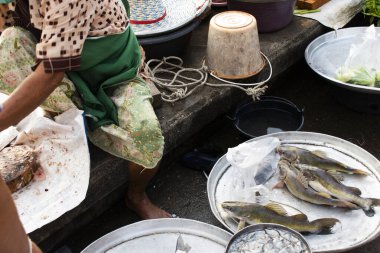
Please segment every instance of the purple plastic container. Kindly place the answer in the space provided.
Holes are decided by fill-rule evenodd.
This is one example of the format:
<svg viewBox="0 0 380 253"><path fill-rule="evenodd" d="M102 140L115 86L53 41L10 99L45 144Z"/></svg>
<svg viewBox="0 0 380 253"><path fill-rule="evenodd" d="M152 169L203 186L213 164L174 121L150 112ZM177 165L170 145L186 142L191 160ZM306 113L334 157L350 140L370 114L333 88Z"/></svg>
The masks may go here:
<svg viewBox="0 0 380 253"><path fill-rule="evenodd" d="M228 0L228 10L235 10L247 12L251 14L256 18L258 26L258 31L263 33L276 31L281 29L285 27L292 21L294 8L296 0Z"/></svg>

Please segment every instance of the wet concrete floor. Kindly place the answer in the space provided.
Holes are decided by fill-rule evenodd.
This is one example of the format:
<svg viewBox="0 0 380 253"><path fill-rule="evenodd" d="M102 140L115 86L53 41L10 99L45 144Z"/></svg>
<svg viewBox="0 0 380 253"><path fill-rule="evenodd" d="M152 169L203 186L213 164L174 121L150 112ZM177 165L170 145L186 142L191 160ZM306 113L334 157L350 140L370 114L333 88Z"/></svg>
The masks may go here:
<svg viewBox="0 0 380 253"><path fill-rule="evenodd" d="M302 130L323 133L339 137L354 143L367 150L380 160L380 115L374 115L356 112L338 103L330 92L330 85L325 81L319 78L307 67L305 62L301 62L281 76L274 82L267 95L279 96L290 100L304 109L305 123ZM206 188L206 178L202 172L189 169L181 165L181 153L189 151L198 146L211 146L225 152L228 147L235 146L246 140L237 132L229 118L223 117L208 127L176 151L175 159L170 158L171 162L159 172L149 189L149 196L162 208L183 218L193 219L209 223L221 227L220 223L214 218L208 203ZM104 213L91 223L67 239L64 244L74 252L79 252L92 242L105 234L125 225L138 221L138 217L126 209L122 201ZM380 238L355 250L346 251L352 253L370 253L380 252Z"/></svg>

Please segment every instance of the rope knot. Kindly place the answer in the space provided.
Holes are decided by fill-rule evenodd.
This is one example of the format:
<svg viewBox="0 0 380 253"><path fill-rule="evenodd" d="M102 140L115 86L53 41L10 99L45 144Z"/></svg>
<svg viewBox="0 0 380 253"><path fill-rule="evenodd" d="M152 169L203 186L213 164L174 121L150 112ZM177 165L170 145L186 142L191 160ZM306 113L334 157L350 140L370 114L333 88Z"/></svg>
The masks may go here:
<svg viewBox="0 0 380 253"><path fill-rule="evenodd" d="M246 90L247 95L252 96L253 100L255 101L260 100L260 97L265 94L266 90L267 90L268 86L259 87L258 85L258 87L248 88Z"/></svg>
<svg viewBox="0 0 380 253"><path fill-rule="evenodd" d="M168 96L169 99L174 100L172 99L178 100L184 98L186 95L186 90L182 88L179 88L177 89Z"/></svg>

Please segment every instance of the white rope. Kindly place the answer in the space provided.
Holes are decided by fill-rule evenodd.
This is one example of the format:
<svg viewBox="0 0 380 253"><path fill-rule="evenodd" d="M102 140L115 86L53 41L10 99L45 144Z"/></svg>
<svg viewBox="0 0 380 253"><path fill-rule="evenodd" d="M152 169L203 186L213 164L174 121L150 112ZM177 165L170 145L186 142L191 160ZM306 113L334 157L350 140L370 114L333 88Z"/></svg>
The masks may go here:
<svg viewBox="0 0 380 253"><path fill-rule="evenodd" d="M272 78L272 66L268 58L262 53L261 53L267 62L270 70L269 77L263 81L255 83L238 83L222 79L216 76L208 70L204 60L200 68L187 68L183 67L183 61L181 58L173 56L168 57L161 60L153 59L144 64L144 71L142 75L145 79L149 79L160 88L165 90L170 93L168 95L165 91L161 93L162 100L166 102L175 102L191 95L195 91L201 87L205 86L216 87L233 87L244 91L247 95L252 96L253 100L258 100L265 92L267 88L266 83ZM222 82L219 84L214 84L207 82L209 75ZM194 75L198 75L198 78L192 78L185 75L185 73L191 73ZM162 75L171 76L171 78L162 77ZM242 86L251 86L247 88L243 88ZM157 65L153 68L151 68L152 65Z"/></svg>

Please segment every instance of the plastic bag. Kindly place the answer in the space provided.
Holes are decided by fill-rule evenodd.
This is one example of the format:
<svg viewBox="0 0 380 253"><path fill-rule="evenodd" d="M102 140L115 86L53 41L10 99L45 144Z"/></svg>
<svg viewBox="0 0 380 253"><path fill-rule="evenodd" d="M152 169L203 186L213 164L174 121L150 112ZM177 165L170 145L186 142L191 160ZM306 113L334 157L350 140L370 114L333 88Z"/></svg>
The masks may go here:
<svg viewBox="0 0 380 253"><path fill-rule="evenodd" d="M228 149L226 157L229 162L233 167L237 168L238 174L239 172L238 178L241 179L243 186L247 187L251 187L265 183L275 172L278 160L278 157L275 151L276 147L281 144L279 138L266 138L261 140L252 142L248 142L238 145L237 147Z"/></svg>
<svg viewBox="0 0 380 253"><path fill-rule="evenodd" d="M357 43L353 44L350 49L349 54L343 66L339 68L336 74L336 78L341 81L347 83L362 85L370 87L380 87L380 34L372 24L365 32L364 36L360 35L361 39L359 39Z"/></svg>

